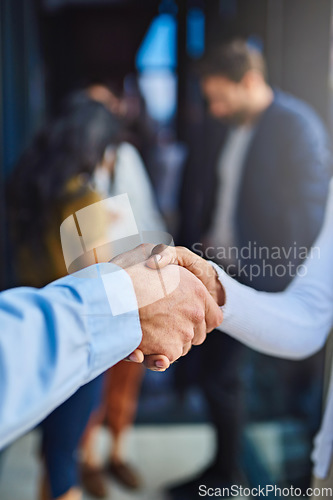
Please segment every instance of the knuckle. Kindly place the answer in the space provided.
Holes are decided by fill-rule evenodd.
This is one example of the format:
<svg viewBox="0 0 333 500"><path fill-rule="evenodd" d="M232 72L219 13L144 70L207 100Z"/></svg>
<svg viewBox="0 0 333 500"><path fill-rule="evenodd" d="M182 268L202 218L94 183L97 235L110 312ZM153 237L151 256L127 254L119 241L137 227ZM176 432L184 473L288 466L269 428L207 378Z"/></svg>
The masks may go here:
<svg viewBox="0 0 333 500"><path fill-rule="evenodd" d="M155 246L154 245L153 252L156 253L166 253L169 248L168 246L162 243Z"/></svg>
<svg viewBox="0 0 333 500"><path fill-rule="evenodd" d="M192 343L195 345L201 345L206 339L206 334L207 333L203 332L201 334L196 336L195 339L196 340Z"/></svg>
<svg viewBox="0 0 333 500"><path fill-rule="evenodd" d="M186 344L190 342L192 342L193 338L194 338L194 334L193 330L188 329L184 331L183 336L183 343Z"/></svg>
<svg viewBox="0 0 333 500"><path fill-rule="evenodd" d="M177 250L179 250L181 252L185 253L189 252L187 248L183 246L177 246Z"/></svg>
<svg viewBox="0 0 333 500"><path fill-rule="evenodd" d="M183 349L182 356L186 356L189 352L191 349L192 345L193 344L189 343L187 344L183 347Z"/></svg>
<svg viewBox="0 0 333 500"><path fill-rule="evenodd" d="M173 363L181 357L183 353L183 345L182 343L178 343L164 353L167 357L169 359L170 363Z"/></svg>
<svg viewBox="0 0 333 500"><path fill-rule="evenodd" d="M197 279L195 283L195 291L198 298L202 301L204 300L206 295L207 291L205 287L201 281Z"/></svg>
<svg viewBox="0 0 333 500"><path fill-rule="evenodd" d="M170 362L173 363L179 359L182 355L183 351L182 348L174 352L170 359Z"/></svg>
<svg viewBox="0 0 333 500"><path fill-rule="evenodd" d="M194 323L198 324L202 323L205 319L205 314L202 308L201 307L197 307L193 309L192 314L192 318L194 322Z"/></svg>
<svg viewBox="0 0 333 500"><path fill-rule="evenodd" d="M223 321L223 315L222 310L219 310L215 315L213 320L209 326L210 330L212 330L220 325Z"/></svg>

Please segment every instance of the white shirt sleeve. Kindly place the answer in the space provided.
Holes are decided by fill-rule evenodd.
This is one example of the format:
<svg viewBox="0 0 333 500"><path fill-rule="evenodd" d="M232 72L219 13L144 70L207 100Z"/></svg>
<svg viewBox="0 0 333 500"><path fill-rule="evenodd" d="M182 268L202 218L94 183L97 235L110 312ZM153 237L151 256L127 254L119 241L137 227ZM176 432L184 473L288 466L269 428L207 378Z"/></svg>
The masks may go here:
<svg viewBox="0 0 333 500"><path fill-rule="evenodd" d="M311 355L320 349L325 343L333 322L333 267L332 263L333 253L333 181L331 181L330 192L323 227L304 264L300 269L300 273L284 292L278 293L259 292L237 282L231 278L221 269L213 263L226 293L226 303L223 307L224 320L219 329L237 339L250 347L263 353L290 359L300 359Z"/></svg>
<svg viewBox="0 0 333 500"><path fill-rule="evenodd" d="M136 148L127 142L123 142L119 147L117 153L117 158L114 189L116 194L127 193L129 198L134 215L139 231L165 231L165 224L158 209L149 177L144 164Z"/></svg>

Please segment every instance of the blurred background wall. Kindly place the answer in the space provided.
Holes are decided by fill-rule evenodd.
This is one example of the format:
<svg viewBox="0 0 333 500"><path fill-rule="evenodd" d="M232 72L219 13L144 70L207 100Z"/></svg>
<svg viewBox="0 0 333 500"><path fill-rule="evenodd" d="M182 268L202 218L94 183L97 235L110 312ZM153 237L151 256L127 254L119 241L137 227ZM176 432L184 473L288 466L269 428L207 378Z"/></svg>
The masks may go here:
<svg viewBox="0 0 333 500"><path fill-rule="evenodd" d="M8 244L4 198L5 180L29 140L44 119L57 113L62 100L72 90L98 82L107 83L116 91L124 93L133 116L132 124L134 141L144 160L155 187L159 204L172 232L176 232L181 177L189 153L192 173L198 172L205 164L213 136L218 130L208 115L195 73L195 62L208 49L219 42L239 36L244 37L262 51L267 59L270 84L292 93L310 103L330 127L332 114L332 0L24 0L0 0L0 33L1 41L0 66L0 290L13 284L10 266L10 249ZM163 407L163 401L158 399L168 382L166 378L150 380L150 393L154 395L153 404L147 404L142 421L159 419L151 408ZM250 391L252 419L284 417L277 392L275 407L262 409L254 391ZM287 445L297 438L297 428L290 424L283 435ZM319 373L322 359L319 354L303 371ZM261 391L263 400L276 381L274 372ZM176 412L168 415L169 421L179 421L184 417ZM263 360L258 353L255 363L261 368ZM316 386L314 391L320 399L320 387ZM254 462L252 454L247 462ZM192 419L197 418L192 408ZM314 401L309 397L308 407Z"/></svg>
<svg viewBox="0 0 333 500"><path fill-rule="evenodd" d="M331 26L332 22L331 0L146 0L142 2L131 0L1 0L1 51L0 55L1 99L0 105L1 183L1 287L5 288L9 278L6 269L6 239L3 197L4 179L43 117L55 112L60 101L70 90L94 81L109 82L114 88L125 89L130 97L139 98L134 74L141 73L141 91L146 98L145 105L156 130L161 131L161 135L151 133L146 145L141 148L153 181L161 177L156 157L151 159L152 146L157 142L184 141L189 148L196 140L196 131L204 119L202 100L193 77L192 64L211 44L237 36L246 37L262 49L268 61L270 83L301 97L313 105L327 123L330 119ZM167 210L172 210L175 202L155 186ZM197 156L199 162L205 153L203 149ZM176 150L181 162L184 153Z"/></svg>

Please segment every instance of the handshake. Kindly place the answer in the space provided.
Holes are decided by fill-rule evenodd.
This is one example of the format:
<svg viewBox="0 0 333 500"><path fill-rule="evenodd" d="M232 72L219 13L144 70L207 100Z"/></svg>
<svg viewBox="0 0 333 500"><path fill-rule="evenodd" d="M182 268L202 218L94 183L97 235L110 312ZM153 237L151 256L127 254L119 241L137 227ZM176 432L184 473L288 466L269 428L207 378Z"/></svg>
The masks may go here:
<svg viewBox="0 0 333 500"><path fill-rule="evenodd" d="M138 304L141 327L143 335L141 344L127 359L139 363L144 363L147 368L158 371L163 371L169 367L172 362L187 354L193 345L199 345L203 343L208 333L221 324L223 317L220 307L225 303L225 294L216 272L210 263L183 247L169 247L162 245L143 244L130 251L115 257L111 262L126 270L132 280Z"/></svg>

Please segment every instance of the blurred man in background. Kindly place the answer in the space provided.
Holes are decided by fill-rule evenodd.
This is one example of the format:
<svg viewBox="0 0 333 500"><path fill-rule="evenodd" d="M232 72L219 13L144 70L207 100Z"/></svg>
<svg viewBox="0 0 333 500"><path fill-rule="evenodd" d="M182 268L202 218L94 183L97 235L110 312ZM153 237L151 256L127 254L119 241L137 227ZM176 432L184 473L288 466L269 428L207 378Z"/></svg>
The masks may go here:
<svg viewBox="0 0 333 500"><path fill-rule="evenodd" d="M305 256L304 250L312 244L319 231L323 218L332 161L328 138L324 126L313 110L303 102L280 91L274 91L267 82L265 61L259 52L240 40L235 40L220 47L205 57L200 66L201 88L212 116L227 125L207 156L208 161L199 172L192 172L190 164L185 174L182 205L184 206L181 230L181 243L224 266L229 273L240 281L259 290L282 291L295 275L297 267ZM199 353L195 349L188 360L179 364L178 376L182 379L189 366L195 362L195 373L206 397L217 434L217 449L213 464L198 477L171 490L173 498L192 499L196 497L199 484L221 487L236 483L239 478L239 441L242 428L242 362L243 348L228 336L211 335Z"/></svg>

